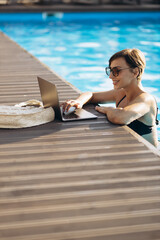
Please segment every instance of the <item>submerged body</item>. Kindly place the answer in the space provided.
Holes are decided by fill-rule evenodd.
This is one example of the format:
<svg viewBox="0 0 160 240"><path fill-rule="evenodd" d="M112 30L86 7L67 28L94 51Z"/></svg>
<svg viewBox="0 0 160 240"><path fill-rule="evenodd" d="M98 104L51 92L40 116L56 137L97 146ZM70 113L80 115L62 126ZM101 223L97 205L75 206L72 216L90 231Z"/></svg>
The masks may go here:
<svg viewBox="0 0 160 240"><path fill-rule="evenodd" d="M128 127L129 127L136 132L141 136L152 133L154 126L150 125L146 125L146 124L142 122L137 119L135 120L129 124L128 123ZM126 95L118 102L117 107L118 107L123 100L124 99L126 98ZM158 124L159 122L157 118L157 115L156 116L155 123ZM158 107L157 109L157 113L158 113Z"/></svg>
<svg viewBox="0 0 160 240"><path fill-rule="evenodd" d="M103 107L97 106L96 110L102 113L106 114L109 121L115 124L127 125L152 144L157 147L158 143L156 123L157 113L157 105L155 100L153 96L148 93L144 91L141 82L141 77L143 73L145 66L145 59L143 55L140 50L134 49L125 49L117 53L112 56L109 61L109 67L106 68L106 72L109 76L113 83L114 89L109 91L99 92L87 92L80 95L76 100L72 100L66 101L63 105L64 110L68 110L72 106L80 108L86 103L90 102L99 104L97 103L116 102L116 108L112 107Z"/></svg>

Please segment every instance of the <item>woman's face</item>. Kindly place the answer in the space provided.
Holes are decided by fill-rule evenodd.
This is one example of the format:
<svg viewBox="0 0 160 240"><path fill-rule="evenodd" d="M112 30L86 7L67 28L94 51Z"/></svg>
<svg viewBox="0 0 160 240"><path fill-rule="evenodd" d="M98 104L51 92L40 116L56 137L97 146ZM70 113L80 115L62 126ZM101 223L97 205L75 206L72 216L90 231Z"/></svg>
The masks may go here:
<svg viewBox="0 0 160 240"><path fill-rule="evenodd" d="M126 88L130 86L131 83L136 80L136 78L132 68L127 64L124 58L119 58L112 61L110 66L111 72L109 76L110 79L112 79L115 90L116 89ZM119 71L116 71L117 70ZM116 73L118 74L115 74Z"/></svg>

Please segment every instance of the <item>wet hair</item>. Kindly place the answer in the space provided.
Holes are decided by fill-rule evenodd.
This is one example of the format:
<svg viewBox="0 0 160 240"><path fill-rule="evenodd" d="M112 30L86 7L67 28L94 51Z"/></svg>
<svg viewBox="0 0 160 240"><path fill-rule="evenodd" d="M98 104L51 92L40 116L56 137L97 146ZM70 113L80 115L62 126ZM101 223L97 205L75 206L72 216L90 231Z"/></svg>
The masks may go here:
<svg viewBox="0 0 160 240"><path fill-rule="evenodd" d="M122 50L118 52L111 56L111 58L109 60L109 68L110 66L112 61L119 58L124 58L129 67L133 68L133 69L137 67L138 67L139 71L139 73L137 77L138 80L141 80L142 75L144 71L146 65L145 58L142 52L138 49L125 49L123 50Z"/></svg>

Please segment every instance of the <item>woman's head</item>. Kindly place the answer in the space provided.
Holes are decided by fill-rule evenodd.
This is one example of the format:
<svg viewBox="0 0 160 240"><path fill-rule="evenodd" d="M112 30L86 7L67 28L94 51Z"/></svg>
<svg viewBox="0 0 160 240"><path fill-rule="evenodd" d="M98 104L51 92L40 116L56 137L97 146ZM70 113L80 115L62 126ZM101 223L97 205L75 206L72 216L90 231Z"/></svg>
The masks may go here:
<svg viewBox="0 0 160 240"><path fill-rule="evenodd" d="M141 80L142 74L143 74L146 63L145 62L145 58L143 54L140 50L136 49L125 49L123 50L122 50L118 52L113 55L112 56L109 60L109 67L110 67L113 60L120 58L124 58L128 66L132 69L138 68L139 72L138 76L137 77L138 80Z"/></svg>

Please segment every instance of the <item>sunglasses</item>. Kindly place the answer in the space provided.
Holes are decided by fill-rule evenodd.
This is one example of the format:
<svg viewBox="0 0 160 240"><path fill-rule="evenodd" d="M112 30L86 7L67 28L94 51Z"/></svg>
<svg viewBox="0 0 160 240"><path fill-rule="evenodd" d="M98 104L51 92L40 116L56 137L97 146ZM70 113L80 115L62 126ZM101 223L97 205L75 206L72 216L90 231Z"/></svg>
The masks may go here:
<svg viewBox="0 0 160 240"><path fill-rule="evenodd" d="M117 67L109 68L111 67L107 67L106 66L105 71L108 76L110 76L111 72L113 76L117 77L121 71L126 69L130 69L130 67L126 68L124 68L118 69Z"/></svg>

